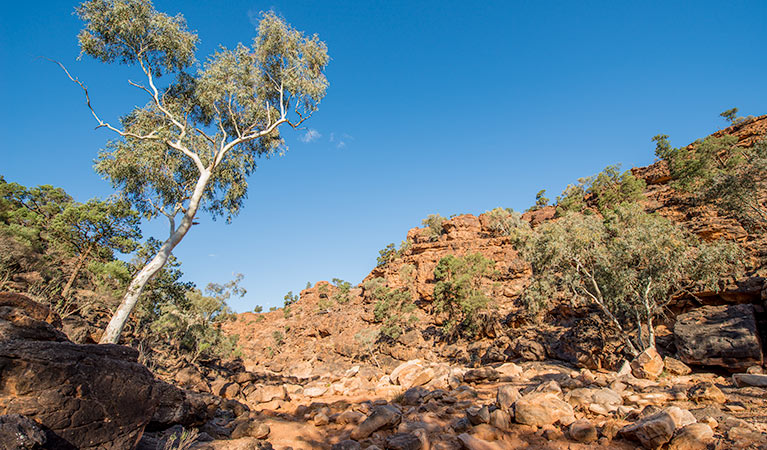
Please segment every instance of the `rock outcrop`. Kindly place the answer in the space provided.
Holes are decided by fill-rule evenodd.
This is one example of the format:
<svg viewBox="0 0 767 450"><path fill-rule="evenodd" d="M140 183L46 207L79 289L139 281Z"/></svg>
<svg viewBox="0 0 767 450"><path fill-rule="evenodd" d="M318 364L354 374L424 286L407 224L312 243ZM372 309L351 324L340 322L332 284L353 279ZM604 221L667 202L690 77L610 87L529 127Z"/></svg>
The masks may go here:
<svg viewBox="0 0 767 450"><path fill-rule="evenodd" d="M0 414L19 414L27 417L44 428L48 447L62 449L132 449L140 438L145 427L150 421L158 403L154 377L145 367L137 363L138 352L132 348L115 345L79 345L71 342L55 327L61 321L45 307L19 295L0 292Z"/></svg>

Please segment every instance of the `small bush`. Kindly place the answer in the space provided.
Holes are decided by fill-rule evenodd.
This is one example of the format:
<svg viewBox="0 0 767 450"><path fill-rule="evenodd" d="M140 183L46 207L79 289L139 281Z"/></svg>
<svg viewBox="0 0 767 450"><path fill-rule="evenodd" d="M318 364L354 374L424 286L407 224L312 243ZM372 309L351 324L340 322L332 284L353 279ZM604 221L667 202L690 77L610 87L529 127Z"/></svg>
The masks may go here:
<svg viewBox="0 0 767 450"><path fill-rule="evenodd" d="M483 292L481 284L483 279L494 275L494 260L485 257L479 253L458 257L451 255L442 258L435 268L434 272L436 283L434 289L434 312L440 314L446 314L447 318L443 328L451 334L460 330L472 336L477 330L476 314L491 305L491 299Z"/></svg>
<svg viewBox="0 0 767 450"><path fill-rule="evenodd" d="M300 299L299 295L293 294L293 292L292 291L288 291L288 292L284 297L284 306L288 307L289 306L295 303Z"/></svg>
<svg viewBox="0 0 767 450"><path fill-rule="evenodd" d="M375 302L374 309L374 320L382 324L379 330L381 334L393 339L397 338L408 328L418 320L414 313L417 306L412 302L412 294L406 289L400 289L394 290L386 286L384 278L375 278L365 283L364 288L366 298Z"/></svg>
<svg viewBox="0 0 767 450"><path fill-rule="evenodd" d="M254 308L254 312L257 313L262 313L263 309L264 308L260 305L258 305Z"/></svg>
<svg viewBox="0 0 767 450"><path fill-rule="evenodd" d="M338 278L333 278L332 282L337 289L337 292L333 295L333 299L339 304L343 304L347 303L350 299L350 293L351 283Z"/></svg>
<svg viewBox="0 0 767 450"><path fill-rule="evenodd" d="M525 222L521 219L521 215L510 208L501 208L499 207L485 213L490 228L493 233L498 236L510 236L514 230L518 227L525 225Z"/></svg>
<svg viewBox="0 0 767 450"><path fill-rule="evenodd" d="M275 346L279 348L280 347L284 344L284 335L279 331L274 331L272 334L273 339L275 343Z"/></svg>
<svg viewBox="0 0 767 450"><path fill-rule="evenodd" d="M438 240L441 235L445 233L444 227L444 223L448 220L438 214L430 214L426 218L422 220L422 225L428 228L428 234L429 240L434 241Z"/></svg>

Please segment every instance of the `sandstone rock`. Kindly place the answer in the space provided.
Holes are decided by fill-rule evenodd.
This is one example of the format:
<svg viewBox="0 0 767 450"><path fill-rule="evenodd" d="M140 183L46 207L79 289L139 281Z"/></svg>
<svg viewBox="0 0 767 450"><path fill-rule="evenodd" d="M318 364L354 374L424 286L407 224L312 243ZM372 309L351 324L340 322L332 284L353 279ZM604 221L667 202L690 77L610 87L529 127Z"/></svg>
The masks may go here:
<svg viewBox="0 0 767 450"><path fill-rule="evenodd" d="M510 363L505 363L495 369L501 376L512 377L519 377L523 373L523 369L515 363L508 362Z"/></svg>
<svg viewBox="0 0 767 450"><path fill-rule="evenodd" d="M373 408L371 414L351 433L351 438L357 440L365 438L369 436L374 432L381 429L393 428L401 422L401 414L394 406L388 405L380 405Z"/></svg>
<svg viewBox="0 0 767 450"><path fill-rule="evenodd" d="M353 440L347 439L332 445L331 450L361 450L361 446L359 442Z"/></svg>
<svg viewBox="0 0 767 450"><path fill-rule="evenodd" d="M328 390L327 386L316 386L308 387L303 390L303 395L312 398L319 397L325 394Z"/></svg>
<svg viewBox="0 0 767 450"><path fill-rule="evenodd" d="M250 420L246 420L239 423L233 430L231 434L231 439L238 439L244 437L252 437L256 439L265 439L270 433L270 427L266 424L261 422Z"/></svg>
<svg viewBox="0 0 767 450"><path fill-rule="evenodd" d="M465 433L458 435L458 438L461 442L464 448L468 450L502 450L501 446L493 442L489 442L475 437Z"/></svg>
<svg viewBox="0 0 767 450"><path fill-rule="evenodd" d="M639 354L631 363L632 374L638 378L649 379L654 380L662 373L664 366L663 360L654 347L650 347Z"/></svg>
<svg viewBox="0 0 767 450"><path fill-rule="evenodd" d="M677 359L667 356L663 359L664 365L667 372L673 375L687 375L692 372L691 368L682 362Z"/></svg>
<svg viewBox="0 0 767 450"><path fill-rule="evenodd" d="M357 411L350 410L342 413L336 418L336 422L340 424L357 424L361 422L364 418L363 414Z"/></svg>
<svg viewBox="0 0 767 450"><path fill-rule="evenodd" d="M30 450L41 448L47 441L45 433L35 422L24 416L17 414L0 416L0 448L7 449Z"/></svg>
<svg viewBox="0 0 767 450"><path fill-rule="evenodd" d="M674 328L675 341L679 358L687 364L706 365L715 365L734 370L744 370L753 365L761 365L763 361L762 348L757 331L753 305L747 304L738 305L704 306L678 316Z"/></svg>
<svg viewBox="0 0 767 450"><path fill-rule="evenodd" d="M164 382L157 382L155 386L158 391L159 402L151 419L149 426L155 429L164 429L176 424L186 427L193 427L202 425L212 419L221 405L220 398L211 394L183 390Z"/></svg>
<svg viewBox="0 0 767 450"><path fill-rule="evenodd" d="M496 400L499 408L507 411L510 410L513 403L517 401L521 396L517 388L510 384L499 386L497 391Z"/></svg>
<svg viewBox="0 0 767 450"><path fill-rule="evenodd" d="M481 368L468 370L463 377L464 382L469 382L490 381L494 381L499 378L499 374L496 370L491 367L483 367Z"/></svg>
<svg viewBox="0 0 767 450"><path fill-rule="evenodd" d="M509 431L510 429L512 419L511 416L507 410L500 409L496 409L492 411L491 410L490 415L489 424L503 431Z"/></svg>
<svg viewBox="0 0 767 450"><path fill-rule="evenodd" d="M701 423L694 423L686 426L679 430L668 445L668 450L705 450L709 443L713 442L714 432L708 425Z"/></svg>
<svg viewBox="0 0 767 450"><path fill-rule="evenodd" d="M689 411L683 410L677 407L671 407L665 410L641 419L635 423L627 426L620 430L620 434L626 438L638 441L646 448L651 449L656 449L670 441L673 436L676 429L683 427L696 422L696 420Z"/></svg>
<svg viewBox="0 0 767 450"><path fill-rule="evenodd" d="M0 332L4 337L0 342L0 414L22 414L37 422L46 430L48 445L55 449L71 444L82 449L116 449L129 448L135 444L152 417L159 401L154 377L145 367L137 363L138 352L130 348L117 345L79 345L66 341L51 324L57 321L47 308L21 296L0 294Z"/></svg>
<svg viewBox="0 0 767 450"><path fill-rule="evenodd" d="M422 447L422 442L415 434L407 433L397 433L389 436L385 439L385 450L420 450Z"/></svg>
<svg viewBox="0 0 767 450"><path fill-rule="evenodd" d="M327 415L321 412L315 415L313 419L313 422L315 426L324 426L329 424L329 419Z"/></svg>
<svg viewBox="0 0 767 450"><path fill-rule="evenodd" d="M690 400L699 403L726 403L726 397L722 391L717 386L710 382L700 382L689 389L687 395Z"/></svg>
<svg viewBox="0 0 767 450"><path fill-rule="evenodd" d="M585 419L581 419L572 423L568 429L568 433L573 440L584 443L590 443L596 441L598 438L596 427L589 421Z"/></svg>
<svg viewBox="0 0 767 450"><path fill-rule="evenodd" d="M735 385L739 387L750 386L760 387L767 388L767 375L755 374L733 374L732 378Z"/></svg>
<svg viewBox="0 0 767 450"><path fill-rule="evenodd" d="M555 394L549 393L532 393L522 397L514 404L515 416L515 422L522 424L536 426L550 425L562 420L573 416L573 409L568 403L558 398Z"/></svg>

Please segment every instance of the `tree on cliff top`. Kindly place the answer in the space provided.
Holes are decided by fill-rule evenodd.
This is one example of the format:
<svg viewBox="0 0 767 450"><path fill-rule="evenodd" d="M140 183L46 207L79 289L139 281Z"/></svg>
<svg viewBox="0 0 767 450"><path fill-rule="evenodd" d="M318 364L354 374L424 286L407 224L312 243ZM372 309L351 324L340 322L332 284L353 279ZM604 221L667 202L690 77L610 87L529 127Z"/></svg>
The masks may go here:
<svg viewBox="0 0 767 450"><path fill-rule="evenodd" d="M195 63L197 35L188 31L182 15L170 16L156 11L150 0L89 0L75 10L85 25L78 37L82 53L107 63L129 64L140 69L145 81L128 83L148 95L148 104L134 108L115 126L103 120L92 107L87 87L76 78L66 74L83 89L88 106L99 126L117 134L117 139L109 142L96 161L96 171L112 182L113 186L147 218L163 215L169 220L169 235L153 258L135 275L101 339L101 343L115 343L147 282L160 270L191 227L199 209L229 221L239 212L247 193L247 177L256 167L256 157L276 154L283 142L278 129L284 123L295 128L312 114L325 94L327 83L324 73L328 58L325 44L315 36L307 37L270 12L263 14L251 47L239 44L233 49L219 48L197 71L189 70ZM157 78L176 74L166 86L158 86Z"/></svg>

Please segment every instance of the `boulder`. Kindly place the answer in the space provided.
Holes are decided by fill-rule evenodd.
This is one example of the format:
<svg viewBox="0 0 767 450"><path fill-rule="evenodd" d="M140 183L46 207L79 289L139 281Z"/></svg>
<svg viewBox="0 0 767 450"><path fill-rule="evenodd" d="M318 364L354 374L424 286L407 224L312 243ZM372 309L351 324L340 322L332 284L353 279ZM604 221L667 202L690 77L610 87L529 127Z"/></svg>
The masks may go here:
<svg viewBox="0 0 767 450"><path fill-rule="evenodd" d="M683 410L677 407L671 407L665 410L641 419L633 424L628 425L620 430L620 434L627 439L638 441L646 448L651 449L656 449L669 442L677 429L696 422L696 420L689 411Z"/></svg>
<svg viewBox="0 0 767 450"><path fill-rule="evenodd" d="M717 386L710 382L700 382L689 389L687 393L689 400L699 403L726 403L726 397L722 391Z"/></svg>
<svg viewBox="0 0 767 450"><path fill-rule="evenodd" d="M473 436L466 433L463 433L458 436L458 438L465 449L470 450L502 450L501 446L494 442L489 442L479 438Z"/></svg>
<svg viewBox="0 0 767 450"><path fill-rule="evenodd" d="M569 434L572 439L578 442L589 443L596 441L598 438L597 428L589 421L585 419L581 419L572 423L568 429Z"/></svg>
<svg viewBox="0 0 767 450"><path fill-rule="evenodd" d="M422 442L415 434L409 433L396 433L386 438L384 446L386 450L420 450L422 447Z"/></svg>
<svg viewBox="0 0 767 450"><path fill-rule="evenodd" d="M510 384L498 386L497 392L496 399L498 407L506 411L510 410L512 405L520 398L520 394L517 388Z"/></svg>
<svg viewBox="0 0 767 450"><path fill-rule="evenodd" d="M572 422L573 412L573 408L566 402L560 399L556 394L547 392L535 392L522 397L514 404L515 416L515 420L517 423L539 427L553 424L559 421L568 424Z"/></svg>
<svg viewBox="0 0 767 450"><path fill-rule="evenodd" d="M714 438L714 433L709 425L701 423L693 423L681 428L676 434L668 445L668 450L703 450L707 449L709 443L713 442Z"/></svg>
<svg viewBox="0 0 767 450"><path fill-rule="evenodd" d="M667 372L673 375L687 375L692 372L691 368L682 362L675 358L667 356L663 359L664 365Z"/></svg>
<svg viewBox="0 0 767 450"><path fill-rule="evenodd" d="M361 450L361 446L359 442L353 440L347 439L332 445L331 450Z"/></svg>
<svg viewBox="0 0 767 450"><path fill-rule="evenodd" d="M736 304L738 305L704 306L678 316L674 328L675 342L679 359L688 364L721 366L731 370L744 370L753 365L761 365L763 361L762 346L757 331L754 307L749 304Z"/></svg>
<svg viewBox="0 0 767 450"><path fill-rule="evenodd" d="M47 308L19 295L0 294L0 379L0 414L22 414L42 425L46 432L47 445L53 448L108 449L132 448L153 416L159 402L159 394L154 377L145 367L137 362L138 352L131 348L118 345L81 345L70 342L55 328L57 320Z"/></svg>
<svg viewBox="0 0 767 450"><path fill-rule="evenodd" d="M371 413L351 434L351 438L357 440L366 438L376 431L382 429L392 428L398 425L401 421L402 415L394 406L388 405L380 405L373 408Z"/></svg>
<svg viewBox="0 0 767 450"><path fill-rule="evenodd" d="M744 374L733 374L732 378L735 385L739 387L749 386L753 386L758 387L767 388L767 375L757 374Z"/></svg>
<svg viewBox="0 0 767 450"><path fill-rule="evenodd" d="M165 429L175 424L179 424L185 427L197 427L207 422L213 418L221 403L221 399L215 395L184 390L164 382L158 381L156 385L159 401L147 429Z"/></svg>
<svg viewBox="0 0 767 450"><path fill-rule="evenodd" d="M632 374L637 378L654 380L663 372L664 366L663 360L655 348L649 347L639 354L630 364L632 370Z"/></svg>

